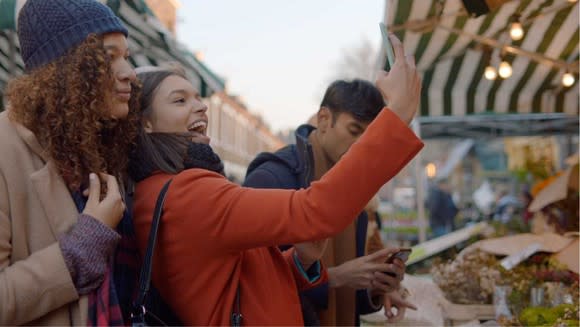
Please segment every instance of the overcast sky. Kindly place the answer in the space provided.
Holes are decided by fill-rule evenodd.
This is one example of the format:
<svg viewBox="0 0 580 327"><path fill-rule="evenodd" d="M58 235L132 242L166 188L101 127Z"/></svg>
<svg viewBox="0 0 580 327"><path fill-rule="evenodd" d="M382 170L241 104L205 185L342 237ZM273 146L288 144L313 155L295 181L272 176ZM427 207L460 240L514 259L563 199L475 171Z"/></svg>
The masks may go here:
<svg viewBox="0 0 580 327"><path fill-rule="evenodd" d="M177 29L178 39L194 51L201 51L204 56L204 61L211 70L226 80L229 93L240 96L251 111L261 114L275 131L296 126L304 122L316 111L328 83L334 78L337 65L348 49L359 46L365 38L377 49L380 43L380 34L378 23L382 21L384 0L296 0L292 1L266 0L181 0L182 6L178 12L179 21Z"/></svg>

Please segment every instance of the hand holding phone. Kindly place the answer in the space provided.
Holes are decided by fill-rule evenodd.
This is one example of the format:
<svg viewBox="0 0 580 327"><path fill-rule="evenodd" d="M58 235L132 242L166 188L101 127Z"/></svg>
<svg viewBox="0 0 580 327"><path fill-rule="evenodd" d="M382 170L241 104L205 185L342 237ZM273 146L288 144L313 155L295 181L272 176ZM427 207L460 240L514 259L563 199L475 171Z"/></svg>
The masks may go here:
<svg viewBox="0 0 580 327"><path fill-rule="evenodd" d="M406 262L409 258L412 251L412 249L410 248L400 248L398 252L395 253L388 258L386 259L385 263L387 263L392 264L396 258L398 258L404 262Z"/></svg>
<svg viewBox="0 0 580 327"><path fill-rule="evenodd" d="M395 264L394 262L397 258L404 262L405 262L409 259L410 253L413 251L409 248L399 248L398 251L389 256L385 261L386 264L390 264L392 270L383 271L382 273L389 276L393 278L397 278L399 283L405 270L405 265L401 266L400 264ZM392 282L387 282L387 284L393 285Z"/></svg>

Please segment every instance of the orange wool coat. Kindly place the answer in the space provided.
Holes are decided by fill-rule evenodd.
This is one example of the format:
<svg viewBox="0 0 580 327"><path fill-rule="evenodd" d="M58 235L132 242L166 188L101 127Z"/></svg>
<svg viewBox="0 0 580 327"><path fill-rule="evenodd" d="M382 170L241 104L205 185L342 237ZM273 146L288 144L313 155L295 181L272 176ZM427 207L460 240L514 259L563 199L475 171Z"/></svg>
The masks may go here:
<svg viewBox="0 0 580 327"><path fill-rule="evenodd" d="M389 110L383 110L366 131L330 172L306 190L276 190L243 188L230 182L221 175L203 169L187 169L176 175L158 173L138 183L134 201L134 219L140 250L145 249L156 198L162 186L170 178L174 179L167 193L154 264L153 282L184 323L191 325L228 325L238 285L241 291L241 311L243 315L243 325L303 325L297 291L310 286L297 271L288 254L284 255L275 247L280 244L292 244L329 237L341 231L354 219L380 187L405 166L422 147L422 143L406 125Z"/></svg>

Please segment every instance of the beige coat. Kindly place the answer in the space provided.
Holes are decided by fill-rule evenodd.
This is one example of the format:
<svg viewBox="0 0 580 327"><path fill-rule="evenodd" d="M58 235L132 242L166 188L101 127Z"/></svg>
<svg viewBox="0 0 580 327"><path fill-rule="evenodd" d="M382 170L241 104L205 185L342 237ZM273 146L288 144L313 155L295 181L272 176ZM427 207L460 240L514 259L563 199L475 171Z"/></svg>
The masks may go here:
<svg viewBox="0 0 580 327"><path fill-rule="evenodd" d="M42 149L33 133L21 125L10 122L6 111L0 115L0 325L17 325L22 324L45 325L86 325L88 309L87 296L79 297L67 268L56 237L69 230L78 220L78 212L69 191L51 161L42 153Z"/></svg>

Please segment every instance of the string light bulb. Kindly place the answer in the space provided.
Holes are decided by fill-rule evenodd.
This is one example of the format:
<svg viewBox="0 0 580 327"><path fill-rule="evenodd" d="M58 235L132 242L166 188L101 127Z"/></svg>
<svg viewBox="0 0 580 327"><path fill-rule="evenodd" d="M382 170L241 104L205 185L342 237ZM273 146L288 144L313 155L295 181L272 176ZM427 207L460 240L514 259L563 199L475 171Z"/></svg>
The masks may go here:
<svg viewBox="0 0 580 327"><path fill-rule="evenodd" d="M512 40L517 41L521 40L524 36L524 30L522 24L517 19L511 24L510 31L510 36Z"/></svg>
<svg viewBox="0 0 580 327"><path fill-rule="evenodd" d="M512 74L512 68L510 64L506 61L505 60L500 63L498 71L499 76L504 79L509 78Z"/></svg>
<svg viewBox="0 0 580 327"><path fill-rule="evenodd" d="M524 28L522 27L522 23L518 22L513 22L511 27L510 28L510 36L514 41L518 41L524 38Z"/></svg>
<svg viewBox="0 0 580 327"><path fill-rule="evenodd" d="M489 67L488 65L485 69L484 75L487 80L495 80L497 77L497 71L494 67L490 65Z"/></svg>
<svg viewBox="0 0 580 327"><path fill-rule="evenodd" d="M567 72L563 74L562 79L562 85L566 87L570 87L571 86L575 83L575 79L574 75L568 72Z"/></svg>
<svg viewBox="0 0 580 327"><path fill-rule="evenodd" d="M520 15L521 14L517 13L512 15L509 21L511 22L509 32L510 36L513 41L517 41L521 40L524 36L525 33L522 25L520 21Z"/></svg>

